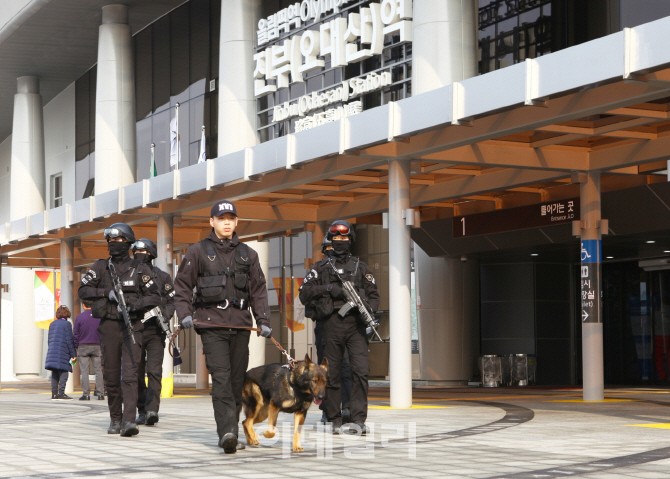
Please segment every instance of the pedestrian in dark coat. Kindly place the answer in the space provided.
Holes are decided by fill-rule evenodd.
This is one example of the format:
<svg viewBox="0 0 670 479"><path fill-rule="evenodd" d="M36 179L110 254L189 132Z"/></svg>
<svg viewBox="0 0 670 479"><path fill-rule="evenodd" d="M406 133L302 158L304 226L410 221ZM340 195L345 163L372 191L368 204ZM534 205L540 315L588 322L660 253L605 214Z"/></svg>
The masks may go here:
<svg viewBox="0 0 670 479"><path fill-rule="evenodd" d="M71 398L65 394L65 387L68 376L68 372L72 372L72 364L76 359L76 353L72 326L68 319L71 315L70 310L65 306L60 306L56 313L56 320L52 322L49 329L48 344L48 349L46 359L45 369L52 371L51 383L52 385L52 399L57 400L71 400Z"/></svg>

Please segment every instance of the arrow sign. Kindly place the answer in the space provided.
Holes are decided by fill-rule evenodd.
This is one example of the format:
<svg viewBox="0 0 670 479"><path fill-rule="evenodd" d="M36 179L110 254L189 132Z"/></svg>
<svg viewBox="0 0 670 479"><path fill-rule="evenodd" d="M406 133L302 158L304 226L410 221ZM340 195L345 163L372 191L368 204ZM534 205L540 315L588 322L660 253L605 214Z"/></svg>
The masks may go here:
<svg viewBox="0 0 670 479"><path fill-rule="evenodd" d="M583 317L583 321L584 323L589 316L587 312L583 310L582 319Z"/></svg>

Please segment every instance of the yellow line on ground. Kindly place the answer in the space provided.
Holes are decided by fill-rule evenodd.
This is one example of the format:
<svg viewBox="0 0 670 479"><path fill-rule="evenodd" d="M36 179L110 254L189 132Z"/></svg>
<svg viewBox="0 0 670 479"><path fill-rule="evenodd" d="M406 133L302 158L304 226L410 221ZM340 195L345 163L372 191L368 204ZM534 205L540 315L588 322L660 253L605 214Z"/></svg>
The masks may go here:
<svg viewBox="0 0 670 479"><path fill-rule="evenodd" d="M625 426L629 427L642 427L653 428L666 429L670 429L670 423L659 423L655 424L644 424L628 425Z"/></svg>
<svg viewBox="0 0 670 479"><path fill-rule="evenodd" d="M625 399L611 398L607 398L602 401L585 401L582 399L559 400L543 401L546 402L566 402L583 403L587 404L591 403L614 402L636 402L641 400L635 399Z"/></svg>
<svg viewBox="0 0 670 479"><path fill-rule="evenodd" d="M418 405L414 405L409 408L398 408L387 406L368 406L368 409L382 409L387 410L394 409L424 409L451 408L453 407L443 406L432 406Z"/></svg>

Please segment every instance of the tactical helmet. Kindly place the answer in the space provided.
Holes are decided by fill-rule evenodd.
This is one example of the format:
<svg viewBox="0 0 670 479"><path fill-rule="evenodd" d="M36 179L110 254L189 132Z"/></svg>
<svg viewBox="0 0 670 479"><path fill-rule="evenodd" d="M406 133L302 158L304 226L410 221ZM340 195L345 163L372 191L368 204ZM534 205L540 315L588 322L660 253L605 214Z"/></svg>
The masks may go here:
<svg viewBox="0 0 670 479"><path fill-rule="evenodd" d="M332 241L333 236L347 236L352 245L355 241L356 237L355 232L352 225L348 222L343 220L338 220L333 222L328 231L326 237L330 241Z"/></svg>
<svg viewBox="0 0 670 479"><path fill-rule="evenodd" d="M124 223L116 223L105 229L103 235L105 239L109 242L110 239L121 237L126 241L130 243L135 243L135 236L133 231L131 227Z"/></svg>
<svg viewBox="0 0 670 479"><path fill-rule="evenodd" d="M152 258L153 259L157 257L157 248L155 243L149 239L141 238L132 244L131 248L134 253L141 250L147 251Z"/></svg>
<svg viewBox="0 0 670 479"><path fill-rule="evenodd" d="M332 241L328 238L327 234L326 236L324 236L322 243L321 250L323 254L326 254L327 247L330 246L332 247Z"/></svg>

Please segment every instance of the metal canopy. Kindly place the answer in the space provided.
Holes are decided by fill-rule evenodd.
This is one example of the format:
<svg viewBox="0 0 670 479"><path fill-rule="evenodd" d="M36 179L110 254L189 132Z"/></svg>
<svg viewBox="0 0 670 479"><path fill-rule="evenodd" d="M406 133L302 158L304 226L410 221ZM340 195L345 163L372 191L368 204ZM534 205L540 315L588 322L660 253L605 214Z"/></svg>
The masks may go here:
<svg viewBox="0 0 670 479"><path fill-rule="evenodd" d="M381 223L380 213L388 208L388 159L399 158L412 161L411 205L421 209L423 219L434 219L577 196L578 186L570 184L571 171L603 170L603 192L666 180L653 172L665 169L670 150L670 59L670 51L660 48L670 27L670 17L542 57L278 139L7 224L0 237L0 251L10 266L57 267L59 262L58 240L76 238L75 266L84 266L107 254L100 234L105 226L120 220L134 225L138 235L154 239L156 215L176 215L174 233L175 249L184 248L209 234L209 208L214 201L224 198L235 201L242 221L239 231L242 238L255 239L305 230L312 222L346 218Z"/></svg>

